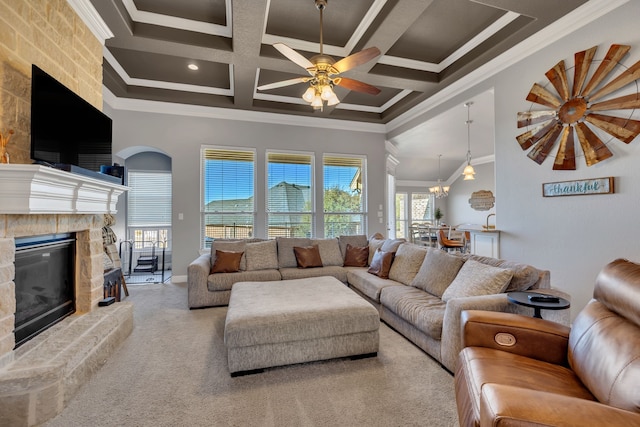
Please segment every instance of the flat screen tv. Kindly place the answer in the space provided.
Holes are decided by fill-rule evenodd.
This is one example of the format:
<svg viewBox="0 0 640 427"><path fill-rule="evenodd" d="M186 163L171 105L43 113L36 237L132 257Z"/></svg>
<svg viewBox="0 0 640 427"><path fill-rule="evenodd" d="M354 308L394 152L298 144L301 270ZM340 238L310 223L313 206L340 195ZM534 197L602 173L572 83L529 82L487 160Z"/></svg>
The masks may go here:
<svg viewBox="0 0 640 427"><path fill-rule="evenodd" d="M112 161L112 122L110 118L38 67L33 64L32 69L31 129L31 158L35 161L56 167L70 165L98 172L101 165L110 165Z"/></svg>

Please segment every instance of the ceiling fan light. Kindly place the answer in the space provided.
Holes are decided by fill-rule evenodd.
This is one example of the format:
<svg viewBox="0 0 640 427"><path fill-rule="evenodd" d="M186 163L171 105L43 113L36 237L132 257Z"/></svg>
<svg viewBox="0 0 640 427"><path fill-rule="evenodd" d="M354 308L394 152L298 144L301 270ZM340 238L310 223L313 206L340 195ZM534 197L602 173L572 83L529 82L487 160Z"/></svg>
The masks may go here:
<svg viewBox="0 0 640 427"><path fill-rule="evenodd" d="M334 93L330 85L324 85L322 88L321 94L321 98L326 101L330 99L334 94Z"/></svg>
<svg viewBox="0 0 640 427"><path fill-rule="evenodd" d="M322 98L318 95L315 95L311 103L311 106L315 108L315 109L322 108L323 104Z"/></svg>
<svg viewBox="0 0 640 427"><path fill-rule="evenodd" d="M462 174L464 175L464 180L473 180L475 179L474 174L475 176L475 172L473 166L470 164L468 164L464 169Z"/></svg>
<svg viewBox="0 0 640 427"><path fill-rule="evenodd" d="M302 99L307 102L311 103L314 99L315 95L315 89L312 87L314 86L309 86L308 88L302 96Z"/></svg>
<svg viewBox="0 0 640 427"><path fill-rule="evenodd" d="M332 93L332 95L327 101L327 105L330 106L336 105L341 102L335 93Z"/></svg>

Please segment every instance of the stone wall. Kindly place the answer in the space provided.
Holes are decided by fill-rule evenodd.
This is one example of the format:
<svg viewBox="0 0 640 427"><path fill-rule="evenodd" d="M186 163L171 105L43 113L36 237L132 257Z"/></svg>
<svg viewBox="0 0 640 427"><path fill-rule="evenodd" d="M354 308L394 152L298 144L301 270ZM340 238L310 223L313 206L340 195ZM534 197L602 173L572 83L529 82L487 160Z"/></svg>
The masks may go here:
<svg viewBox="0 0 640 427"><path fill-rule="evenodd" d="M65 0L0 0L0 133L5 134L10 128L16 131L7 147L11 163L31 163L30 154L30 130L31 64L36 65L65 85L100 110L102 110L102 44L93 34ZM61 127L60 132L65 133L65 129Z"/></svg>

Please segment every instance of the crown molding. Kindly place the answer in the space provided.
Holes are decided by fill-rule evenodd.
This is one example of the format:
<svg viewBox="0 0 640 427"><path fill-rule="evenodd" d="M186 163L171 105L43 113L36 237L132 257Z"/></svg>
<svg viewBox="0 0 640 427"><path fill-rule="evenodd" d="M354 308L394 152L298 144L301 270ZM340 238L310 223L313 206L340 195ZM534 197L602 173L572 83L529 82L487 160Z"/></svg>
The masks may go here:
<svg viewBox="0 0 640 427"><path fill-rule="evenodd" d="M92 4L87 0L67 0L67 2L72 8L84 23L101 43L103 45L105 44L105 40L114 37L114 35Z"/></svg>

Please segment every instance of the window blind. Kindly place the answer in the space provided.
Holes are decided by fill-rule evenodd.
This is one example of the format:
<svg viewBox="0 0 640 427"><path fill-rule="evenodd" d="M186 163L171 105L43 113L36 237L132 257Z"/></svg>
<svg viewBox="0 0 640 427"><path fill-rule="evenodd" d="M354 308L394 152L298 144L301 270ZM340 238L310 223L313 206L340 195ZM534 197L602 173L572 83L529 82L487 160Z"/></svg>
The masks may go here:
<svg viewBox="0 0 640 427"><path fill-rule="evenodd" d="M128 185L130 189L127 194L128 216L128 227L170 227L172 218L171 214L172 208L172 178L170 172L156 171L142 171L128 170Z"/></svg>
<svg viewBox="0 0 640 427"><path fill-rule="evenodd" d="M268 237L282 236L291 237L311 237L313 229L312 225L313 205L312 197L313 191L313 155L309 154L278 152L267 152L267 207Z"/></svg>

